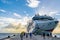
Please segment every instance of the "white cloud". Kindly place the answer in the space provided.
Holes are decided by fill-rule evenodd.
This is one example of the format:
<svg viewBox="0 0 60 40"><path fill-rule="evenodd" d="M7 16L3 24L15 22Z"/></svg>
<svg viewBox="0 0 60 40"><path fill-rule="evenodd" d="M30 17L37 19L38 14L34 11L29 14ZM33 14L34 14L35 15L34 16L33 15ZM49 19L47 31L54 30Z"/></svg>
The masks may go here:
<svg viewBox="0 0 60 40"><path fill-rule="evenodd" d="M0 30L2 30L2 31L0 31L2 33L2 32L11 32L11 29L12 29L16 31L16 28L20 28L20 29L24 27L25 29L26 26L28 21L31 20L31 17L29 17L27 16L28 14L26 14L27 15L21 18L21 19L14 19L14 18L0 17ZM13 26L12 26L9 28L9 26L7 25L12 24ZM19 26L20 25L20 22L22 26ZM15 14L16 17L17 15ZM20 16L18 16L19 18ZM8 30L6 31L6 29ZM6 27L7 26L7 28ZM13 27L14 26L14 28ZM20 28L20 27L22 27ZM2 29L3 29L3 30ZM8 31L9 30L9 31Z"/></svg>
<svg viewBox="0 0 60 40"><path fill-rule="evenodd" d="M0 22L4 22L2 23L4 24L8 23L7 24L11 23L15 23L20 21L20 19L8 18L4 17L0 17Z"/></svg>
<svg viewBox="0 0 60 40"><path fill-rule="evenodd" d="M59 13L59 11L46 8L47 7L42 7L41 9L37 9L39 10L35 13L39 13L41 15L46 15L53 16Z"/></svg>
<svg viewBox="0 0 60 40"><path fill-rule="evenodd" d="M22 18L20 17L22 16L17 13L13 13L13 15L15 15L17 17Z"/></svg>
<svg viewBox="0 0 60 40"><path fill-rule="evenodd" d="M39 6L40 1L36 0L27 0L28 4L26 5L32 8L35 8Z"/></svg>
<svg viewBox="0 0 60 40"><path fill-rule="evenodd" d="M0 22L0 28L7 26L9 24L2 22Z"/></svg>
<svg viewBox="0 0 60 40"><path fill-rule="evenodd" d="M60 15L60 14L57 13L56 15Z"/></svg>
<svg viewBox="0 0 60 40"><path fill-rule="evenodd" d="M7 25L11 24L15 27L17 25L19 25L17 24L24 22L20 19L16 19L12 18L0 17L0 28L5 28L6 26L10 27ZM13 28L12 26L11 28ZM17 26L17 27L18 27L19 26Z"/></svg>
<svg viewBox="0 0 60 40"><path fill-rule="evenodd" d="M59 12L57 11L52 11L48 13L50 14L48 15L52 16L57 14Z"/></svg>
<svg viewBox="0 0 60 40"><path fill-rule="evenodd" d="M28 16L24 16L21 20L21 24L23 25L27 25L28 21L31 20L31 17Z"/></svg>
<svg viewBox="0 0 60 40"><path fill-rule="evenodd" d="M7 12L5 10L1 9L0 8L0 12Z"/></svg>
<svg viewBox="0 0 60 40"><path fill-rule="evenodd" d="M49 11L51 12L45 11L40 11L39 14L42 15L47 15L52 16L57 15L58 12L56 11Z"/></svg>
<svg viewBox="0 0 60 40"><path fill-rule="evenodd" d="M26 25L29 20L31 20L31 17L25 16L21 19L16 19L12 18L0 17L0 27L1 25L0 29L2 26L4 27L8 25L9 24L14 24L18 25L20 22L22 25Z"/></svg>
<svg viewBox="0 0 60 40"><path fill-rule="evenodd" d="M20 16L19 14L15 13L13 13L13 15L20 18L21 19L16 18L12 18L2 17L0 15L0 28L3 28L10 24L17 25L20 23L23 25L28 25L27 24L27 23L30 19L31 21L31 17L27 16L29 15L27 14L24 16ZM25 27L26 26L24 26L24 27Z"/></svg>
<svg viewBox="0 0 60 40"><path fill-rule="evenodd" d="M60 21L60 17L58 20Z"/></svg>

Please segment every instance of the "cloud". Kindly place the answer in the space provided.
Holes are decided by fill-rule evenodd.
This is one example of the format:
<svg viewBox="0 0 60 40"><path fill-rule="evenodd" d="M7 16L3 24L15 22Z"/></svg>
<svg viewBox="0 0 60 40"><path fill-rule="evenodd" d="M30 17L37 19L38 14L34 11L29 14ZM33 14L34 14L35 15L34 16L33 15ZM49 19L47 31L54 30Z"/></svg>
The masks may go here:
<svg viewBox="0 0 60 40"><path fill-rule="evenodd" d="M47 15L52 16L57 15L58 12L56 11L49 11L51 12L45 11L40 11L39 14L42 15Z"/></svg>
<svg viewBox="0 0 60 40"><path fill-rule="evenodd" d="M4 24L15 23L19 22L20 20L20 19L8 18L4 17L0 17L0 22Z"/></svg>
<svg viewBox="0 0 60 40"><path fill-rule="evenodd" d="M14 16L21 18L21 17L22 16L17 13L13 13Z"/></svg>
<svg viewBox="0 0 60 40"><path fill-rule="evenodd" d="M1 22L0 23L0 28L2 28L8 25L7 23Z"/></svg>
<svg viewBox="0 0 60 40"><path fill-rule="evenodd" d="M52 16L58 14L58 11L53 11L49 12L49 15Z"/></svg>
<svg viewBox="0 0 60 40"><path fill-rule="evenodd" d="M0 8L0 12L7 12L5 10L1 9Z"/></svg>
<svg viewBox="0 0 60 40"><path fill-rule="evenodd" d="M0 17L0 29L2 30L3 29L3 31L2 32L0 31L1 33L3 32L6 33L7 32L9 33L10 32L14 33L14 32L17 32L18 31L18 32L27 31L25 30L26 29L26 25L27 25L28 20L30 20L30 17L27 16L24 16L22 19L6 18L6 17ZM19 31L20 29L21 31ZM20 24L21 24L21 25ZM6 30L7 29L7 30ZM13 29L13 30L12 29ZM12 30L12 31L11 30ZM17 30L17 31L16 31Z"/></svg>
<svg viewBox="0 0 60 40"><path fill-rule="evenodd" d="M3 29L3 31L2 32L0 31L1 33L4 32L5 33L5 32L13 32L13 33L18 31L18 32L20 32L19 30L21 30L21 33L22 31L26 31L26 25L27 25L27 23L29 20L31 20L31 17L28 16L30 14L26 14L25 16L21 16L21 15L19 15L18 13L14 13L12 14L14 17L16 16L16 17L19 17L20 19L17 18L8 18L8 17L2 17L0 16L0 30L2 30ZM21 24L22 26L19 25ZM13 31L10 31L13 30ZM18 29L20 29L18 30ZM22 18L21 17L22 17ZM8 30L8 31L7 30ZM17 31L16 30L17 30Z"/></svg>
<svg viewBox="0 0 60 40"><path fill-rule="evenodd" d="M21 30L26 31L24 30L26 29L26 25L27 25L29 20L31 20L31 17L27 16L30 14L26 14L25 16L22 16L17 13L13 13L13 16L15 17L15 16L20 18L21 19L16 18L13 18L3 17L0 16L0 29L2 30L3 29L2 33L3 32L14 32L12 33L17 32L18 30L19 33L18 29ZM14 29L13 30L13 31L10 30ZM21 23L21 27L20 25ZM21 17L22 17L23 18L21 18ZM6 29L7 29L7 30L6 31ZM10 31L7 31L8 30ZM0 30L0 32L1 32L1 31ZM23 31L21 31L21 32L22 32ZM16 30L17 30L17 31L16 31Z"/></svg>
<svg viewBox="0 0 60 40"><path fill-rule="evenodd" d="M29 14L24 15L26 16L22 16L20 23L23 25L27 25L27 23L30 19L31 20L32 17L29 16Z"/></svg>
<svg viewBox="0 0 60 40"><path fill-rule="evenodd" d="M40 9L37 10L39 11L35 12L41 15L46 15L53 16L59 13L59 11L46 8L47 7L43 7Z"/></svg>
<svg viewBox="0 0 60 40"><path fill-rule="evenodd" d="M27 14L24 16L22 16L16 13L13 13L13 15L20 18L21 19L15 18L10 18L4 17L0 17L0 23L1 25L8 24L13 24L13 23L17 24L21 23L22 25L26 25L28 20L30 20L32 18L27 15L29 14Z"/></svg>
<svg viewBox="0 0 60 40"><path fill-rule="evenodd" d="M5 27L10 28L11 28L15 29L19 27L21 26L15 26L17 25L23 22L21 21L23 20L19 19L9 18L4 17L0 17L0 28L7 28Z"/></svg>
<svg viewBox="0 0 60 40"><path fill-rule="evenodd" d="M39 6L40 1L36 0L27 0L27 2L28 4L26 5L32 8L35 8Z"/></svg>
<svg viewBox="0 0 60 40"><path fill-rule="evenodd" d="M23 25L27 25L27 23L30 19L31 21L31 17L25 16L24 17L20 19L8 18L4 17L0 17L0 26L7 26L9 24L18 25L20 23Z"/></svg>
<svg viewBox="0 0 60 40"><path fill-rule="evenodd" d="M60 14L57 13L56 15L60 15Z"/></svg>

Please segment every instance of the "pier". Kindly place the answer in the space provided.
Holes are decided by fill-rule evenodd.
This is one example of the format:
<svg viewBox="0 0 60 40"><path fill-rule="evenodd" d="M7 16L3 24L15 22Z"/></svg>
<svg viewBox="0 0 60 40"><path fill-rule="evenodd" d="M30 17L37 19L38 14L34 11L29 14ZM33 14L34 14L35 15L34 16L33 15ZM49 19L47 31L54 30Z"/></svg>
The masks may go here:
<svg viewBox="0 0 60 40"><path fill-rule="evenodd" d="M51 37L45 36L45 39L43 36L39 35L32 35L31 39L29 35L28 35L27 39L26 36L23 36L23 40L60 40L60 38L55 37ZM8 38L9 37L1 39L0 40L21 40L19 33L18 35L12 36L14 37L10 37Z"/></svg>

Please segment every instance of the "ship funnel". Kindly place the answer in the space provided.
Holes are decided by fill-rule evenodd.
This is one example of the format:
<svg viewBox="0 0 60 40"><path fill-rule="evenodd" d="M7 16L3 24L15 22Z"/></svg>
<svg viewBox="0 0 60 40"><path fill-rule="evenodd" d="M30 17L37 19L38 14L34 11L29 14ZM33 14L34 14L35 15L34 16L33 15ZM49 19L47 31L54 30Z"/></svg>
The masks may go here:
<svg viewBox="0 0 60 40"><path fill-rule="evenodd" d="M40 16L39 13L36 13L35 16Z"/></svg>

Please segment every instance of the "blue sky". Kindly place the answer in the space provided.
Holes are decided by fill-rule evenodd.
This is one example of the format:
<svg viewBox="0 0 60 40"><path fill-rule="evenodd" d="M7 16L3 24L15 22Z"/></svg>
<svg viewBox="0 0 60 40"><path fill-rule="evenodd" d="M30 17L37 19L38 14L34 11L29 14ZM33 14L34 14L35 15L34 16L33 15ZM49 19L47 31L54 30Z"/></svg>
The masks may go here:
<svg viewBox="0 0 60 40"><path fill-rule="evenodd" d="M45 10L50 10L50 11L60 11L60 8L59 8L60 7L60 0L33 0L33 1L30 0L0 0L0 10L5 10L6 12L2 12L0 11L0 16L3 16L3 17L15 17L13 16L13 13L16 13L23 16L26 16L27 13L29 16L33 16L36 12L38 13L38 9L40 11L41 8L44 7L43 11L45 9ZM36 1L36 3L33 2L33 1ZM30 3L28 1L31 1ZM31 6L31 3L33 6ZM33 7L33 6L36 6L36 7ZM37 4L37 5L34 5ZM38 2L40 2L38 3ZM32 2L33 2L33 3ZM33 4L34 3L34 4ZM29 6L30 5L30 6Z"/></svg>
<svg viewBox="0 0 60 40"><path fill-rule="evenodd" d="M25 20L27 20L31 17L37 13L39 13L41 15L46 15L44 14L57 18L59 21L60 19L60 0L0 0L0 28L2 28L7 25L11 23L19 22L25 22ZM23 21L21 21L21 20L22 20ZM4 25L4 26L3 27L3 25Z"/></svg>
<svg viewBox="0 0 60 40"><path fill-rule="evenodd" d="M8 3L4 3L4 2L0 0L0 9L2 9L8 12L4 14L5 13L1 13L0 15L3 16L5 16L5 18L8 14L8 18L10 14L10 17L14 16L12 15L14 12L19 14L23 16L27 15L25 14L33 15L34 11L35 10L31 8L26 5L27 3L27 1L25 0L17 0L19 1L13 0L4 0ZM11 13L9 13L9 12L10 12ZM31 12L31 13L30 14L30 12Z"/></svg>
<svg viewBox="0 0 60 40"><path fill-rule="evenodd" d="M33 16L35 13L38 13L38 9L40 11L41 8L44 7L44 9L43 10L49 10L49 11L60 11L60 8L59 8L60 7L60 0L33 0L33 1L32 0L0 0L0 10L3 10L7 12L2 12L2 11L0 11L0 16L3 16L3 17L13 17L14 18L13 13L16 13L23 16L26 16L27 13L29 16ZM28 1L30 1L29 3ZM33 1L35 1L34 3ZM37 2L35 3L35 2ZM36 6L34 7L34 6ZM32 4L32 5L31 5ZM30 5L30 6L29 5ZM32 5L33 5L33 6ZM41 13L40 14L41 14Z"/></svg>

